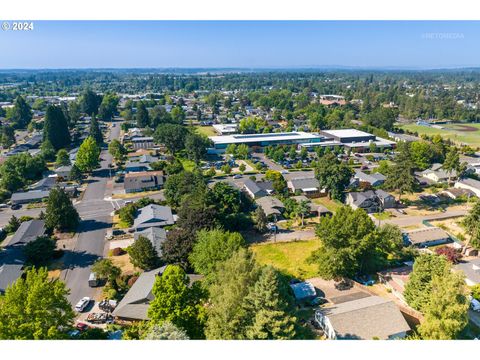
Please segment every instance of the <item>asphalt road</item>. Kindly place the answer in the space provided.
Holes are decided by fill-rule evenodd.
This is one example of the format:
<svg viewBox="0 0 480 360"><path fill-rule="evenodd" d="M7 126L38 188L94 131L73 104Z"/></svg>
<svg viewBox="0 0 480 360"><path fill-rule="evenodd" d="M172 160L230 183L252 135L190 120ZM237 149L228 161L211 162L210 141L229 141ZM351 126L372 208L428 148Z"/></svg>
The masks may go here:
<svg viewBox="0 0 480 360"><path fill-rule="evenodd" d="M111 214L113 210L112 203L103 199L111 195L111 188L107 186L110 178L110 171L109 166L112 162L112 159L105 148L100 155L102 159L100 168L93 172L82 199L76 206L81 218L77 239L74 250L65 254L65 269L62 273L61 277L66 283L71 292L69 296L69 301L74 305L84 296L94 297L99 290L88 286L88 280L91 270L91 265L97 260L103 257L105 252L105 237L107 229L111 228L112 222ZM118 124L111 130L108 141L118 138L120 133L120 125Z"/></svg>

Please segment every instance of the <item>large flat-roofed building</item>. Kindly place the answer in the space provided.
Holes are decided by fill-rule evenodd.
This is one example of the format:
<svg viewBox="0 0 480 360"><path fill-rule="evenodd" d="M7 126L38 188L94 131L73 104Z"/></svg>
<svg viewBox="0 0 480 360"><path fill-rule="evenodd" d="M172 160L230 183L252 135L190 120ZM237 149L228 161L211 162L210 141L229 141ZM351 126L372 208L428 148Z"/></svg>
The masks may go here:
<svg viewBox="0 0 480 360"><path fill-rule="evenodd" d="M219 136L213 136L209 137L214 145L212 150L215 152L220 152L225 150L228 145L233 144L245 144L251 147L253 146L264 147L271 145L287 145L305 143L310 143L321 142L324 138L318 134L302 132L296 132L270 133L262 134L239 134Z"/></svg>
<svg viewBox="0 0 480 360"><path fill-rule="evenodd" d="M332 139L341 143L361 142L365 142L377 140L375 135L358 130L354 129L341 129L339 130L325 130L321 131L322 135L327 138Z"/></svg>

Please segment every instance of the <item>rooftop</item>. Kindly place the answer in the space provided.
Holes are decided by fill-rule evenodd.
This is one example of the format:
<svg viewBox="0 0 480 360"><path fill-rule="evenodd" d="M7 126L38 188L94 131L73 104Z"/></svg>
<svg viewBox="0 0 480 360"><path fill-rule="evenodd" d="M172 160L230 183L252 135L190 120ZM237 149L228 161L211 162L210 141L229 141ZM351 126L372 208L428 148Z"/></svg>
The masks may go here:
<svg viewBox="0 0 480 360"><path fill-rule="evenodd" d="M247 143L259 142L278 141L303 141L307 142L322 138L320 135L316 134L298 131L298 132L269 133L263 134L240 134L217 136L209 136L210 140L212 140L214 144Z"/></svg>
<svg viewBox="0 0 480 360"><path fill-rule="evenodd" d="M427 227L421 229L413 230L406 233L409 239L412 244L418 244L445 239L448 239L449 237L448 233L444 230L440 228L436 227Z"/></svg>
<svg viewBox="0 0 480 360"><path fill-rule="evenodd" d="M363 137L372 136L372 134L362 131L355 129L342 129L338 130L323 130L322 132L329 135L336 137L344 138L357 137Z"/></svg>

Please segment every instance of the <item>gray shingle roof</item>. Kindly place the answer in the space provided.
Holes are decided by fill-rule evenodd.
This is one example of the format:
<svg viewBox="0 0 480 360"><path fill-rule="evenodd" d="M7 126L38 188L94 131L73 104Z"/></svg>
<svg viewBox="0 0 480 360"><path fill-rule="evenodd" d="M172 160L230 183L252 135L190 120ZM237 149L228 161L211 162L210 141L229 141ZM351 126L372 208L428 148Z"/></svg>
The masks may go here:
<svg viewBox="0 0 480 360"><path fill-rule="evenodd" d="M21 192L17 192L12 194L11 199L12 202L25 201L29 201L40 200L49 196L49 190L33 190L35 191Z"/></svg>
<svg viewBox="0 0 480 360"><path fill-rule="evenodd" d="M0 293L4 293L7 287L12 284L21 277L23 272L22 269L23 265L8 264L10 265L4 264L6 265L0 266Z"/></svg>
<svg viewBox="0 0 480 360"><path fill-rule="evenodd" d="M278 199L274 197L270 196L266 196L256 200L256 202L264 211L267 216L274 215L272 214L280 215L281 211L280 210L284 209L284 204Z"/></svg>
<svg viewBox="0 0 480 360"><path fill-rule="evenodd" d="M289 181L294 192L295 190L312 189L319 189L320 187L319 181L315 178L295 178L297 179L292 179Z"/></svg>
<svg viewBox="0 0 480 360"><path fill-rule="evenodd" d="M255 195L267 195L268 192L272 192L273 190L273 183L270 181L260 181L256 182L250 179L247 179L244 184L244 185L249 191Z"/></svg>
<svg viewBox="0 0 480 360"><path fill-rule="evenodd" d="M144 228L151 227L160 227L174 224L174 219L171 208L167 206L163 206L154 204L150 204L140 209L137 217L134 221L134 227L136 228L140 227Z"/></svg>
<svg viewBox="0 0 480 360"><path fill-rule="evenodd" d="M480 258L477 258L472 260L460 263L454 266L455 270L460 270L464 272L466 279L473 283L480 283Z"/></svg>
<svg viewBox="0 0 480 360"><path fill-rule="evenodd" d="M125 174L124 184L124 188L126 191L131 190L138 190L150 188L157 188L163 185L163 172L159 171L154 171L148 172L133 173Z"/></svg>
<svg viewBox="0 0 480 360"><path fill-rule="evenodd" d="M428 228L423 228L407 232L407 236L413 245L418 244L446 239L450 238L449 237L448 233L442 229L437 227L426 227Z"/></svg>
<svg viewBox="0 0 480 360"><path fill-rule="evenodd" d="M30 242L34 240L38 237L44 235L45 231L45 222L42 220L31 220L22 223L15 233L12 239L10 240L9 245L21 244L25 244Z"/></svg>
<svg viewBox="0 0 480 360"><path fill-rule="evenodd" d="M335 331L338 338L369 339L377 338L382 339L387 339L393 335L408 331L410 328L399 310L392 301L376 296L367 297L334 305L321 310L327 316Z"/></svg>
<svg viewBox="0 0 480 360"><path fill-rule="evenodd" d="M161 251L161 247L162 243L166 240L166 232L164 229L156 227L150 227L142 231L136 232L135 231L134 238L136 240L141 236L148 238L151 242L154 248L156 249L158 256L161 256L162 252Z"/></svg>

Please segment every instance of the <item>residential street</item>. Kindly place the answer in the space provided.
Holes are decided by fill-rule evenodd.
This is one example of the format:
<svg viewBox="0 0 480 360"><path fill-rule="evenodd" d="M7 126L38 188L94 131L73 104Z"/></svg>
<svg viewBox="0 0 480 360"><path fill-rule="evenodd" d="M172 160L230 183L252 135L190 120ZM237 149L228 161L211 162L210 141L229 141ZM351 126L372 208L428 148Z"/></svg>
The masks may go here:
<svg viewBox="0 0 480 360"><path fill-rule="evenodd" d="M74 251L70 252L65 255L65 269L61 276L71 290L69 299L73 306L78 301L83 297L88 296L94 298L97 290L88 286L88 282L91 266L95 261L104 255L106 230L111 227L111 214L113 210L112 203L103 199L111 194L111 188L107 187L107 183L110 178L109 164L112 164L112 159L108 151L104 149L101 154L101 167L93 173L89 183L81 201L76 206L82 220L79 228L77 241L74 247ZM118 123L111 131L108 141L118 138L120 133L120 127Z"/></svg>

